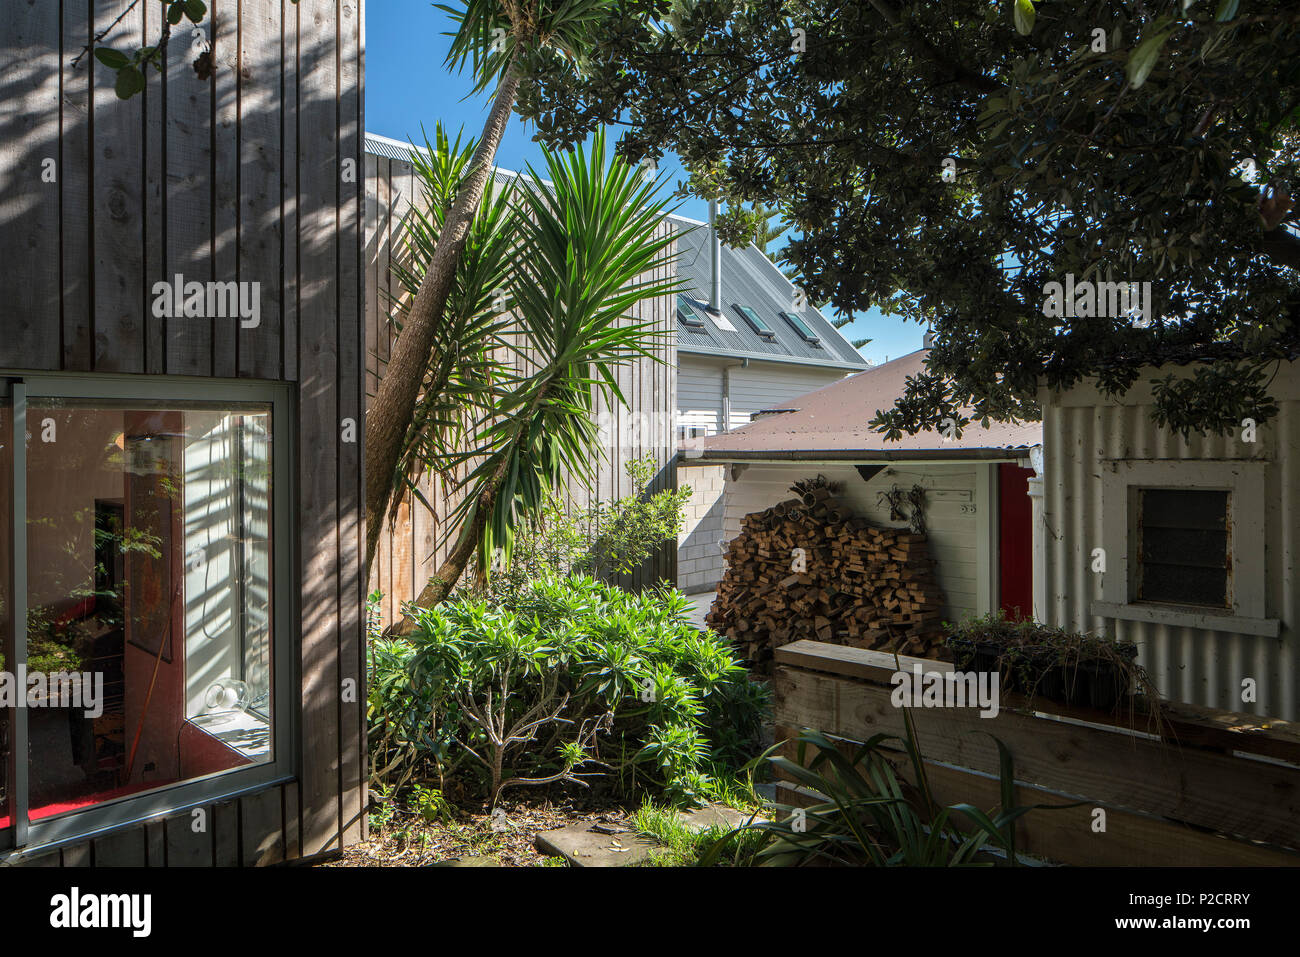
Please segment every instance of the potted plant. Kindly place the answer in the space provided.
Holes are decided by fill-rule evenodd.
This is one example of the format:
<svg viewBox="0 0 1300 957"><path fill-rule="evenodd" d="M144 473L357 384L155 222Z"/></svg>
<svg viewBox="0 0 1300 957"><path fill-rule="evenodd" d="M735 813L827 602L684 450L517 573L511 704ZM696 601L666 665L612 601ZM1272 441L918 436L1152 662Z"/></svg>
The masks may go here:
<svg viewBox="0 0 1300 957"><path fill-rule="evenodd" d="M1074 706L1113 711L1123 699L1138 688L1149 689L1150 683L1136 662L1137 648L1132 642L1116 642L1100 636L1074 633L1047 627L1032 621L1009 621L1001 611L949 627L947 642L959 670L998 671L1002 690L1040 697Z"/></svg>

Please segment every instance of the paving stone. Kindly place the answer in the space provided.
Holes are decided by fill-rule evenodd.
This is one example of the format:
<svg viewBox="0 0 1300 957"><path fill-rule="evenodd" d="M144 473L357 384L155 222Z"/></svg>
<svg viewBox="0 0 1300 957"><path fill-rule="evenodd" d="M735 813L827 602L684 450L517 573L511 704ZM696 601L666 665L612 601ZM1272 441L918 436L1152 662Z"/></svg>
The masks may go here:
<svg viewBox="0 0 1300 957"><path fill-rule="evenodd" d="M698 809L679 811L678 816L691 832L699 832L714 825L730 830L742 826L749 820L749 813L722 805L711 804ZM765 820L760 816L755 818L756 822Z"/></svg>
<svg viewBox="0 0 1300 957"><path fill-rule="evenodd" d="M502 866L497 860L489 856L472 855L461 857L451 858L433 863L427 866L436 867L498 867Z"/></svg>
<svg viewBox="0 0 1300 957"><path fill-rule="evenodd" d="M604 833L593 829L591 824L584 823L540 832L535 837L535 845L544 853L563 857L573 865L585 867L609 867L626 866L644 861L658 845L654 840L630 830L614 834Z"/></svg>

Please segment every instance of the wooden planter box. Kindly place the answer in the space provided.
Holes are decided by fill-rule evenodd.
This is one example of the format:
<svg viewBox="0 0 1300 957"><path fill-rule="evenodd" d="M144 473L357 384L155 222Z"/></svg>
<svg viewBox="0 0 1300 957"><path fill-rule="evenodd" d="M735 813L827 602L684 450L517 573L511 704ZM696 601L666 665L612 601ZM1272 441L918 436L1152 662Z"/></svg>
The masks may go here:
<svg viewBox="0 0 1300 957"><path fill-rule="evenodd" d="M1036 700L1032 712L1018 695L1002 694L998 716L981 719L978 709L912 708L911 712L936 799L945 805L966 801L986 810L998 805L998 753L991 734L1008 746L1014 756L1019 804L1088 803L1071 809L1030 812L1018 827L1019 843L1026 853L1065 864L1100 866L1161 866L1300 865L1300 768L1276 763L1300 764L1300 729L1291 723L1167 703L1159 726L1145 712L1113 715ZM891 703L895 670L951 671L952 664L892 655L802 640L776 650L773 686L777 741L794 739L801 728L814 728L849 741L862 741L877 733L904 734L904 712ZM794 804L808 799L786 783L779 799ZM1106 831L1093 831L1094 808L1106 809ZM796 748L788 744L783 752L793 760Z"/></svg>

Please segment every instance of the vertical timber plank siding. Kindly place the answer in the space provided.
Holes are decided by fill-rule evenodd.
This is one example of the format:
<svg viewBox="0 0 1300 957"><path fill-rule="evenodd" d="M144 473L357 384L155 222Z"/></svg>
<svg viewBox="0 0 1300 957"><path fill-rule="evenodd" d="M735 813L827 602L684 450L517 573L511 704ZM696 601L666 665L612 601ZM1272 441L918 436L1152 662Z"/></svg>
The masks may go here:
<svg viewBox="0 0 1300 957"><path fill-rule="evenodd" d="M0 83L7 104L21 105L0 115L0 262L0 367L20 370L245 377L297 383L296 581L278 583L277 591L301 609L301 634L276 635L298 655L301 699L282 703L277 718L296 729L295 753L283 757L290 780L206 807L206 831L195 832L188 810L136 824L15 861L113 866L270 864L341 846L362 836L365 787L363 588L360 566L365 337L366 208L362 175L364 0L210 0L205 26L216 70L206 81L194 73L190 24L177 28L169 44L168 75L150 74L146 91L125 102L115 97L113 73L88 54L73 68L71 58L124 13L103 42L121 50L158 42L162 5L142 0L24 0L0 5L0 33L7 39ZM152 285L181 272L188 281L260 282L261 322L241 330L238 317L166 319L152 316ZM339 445L342 417L357 419L357 442ZM53 182L41 182L44 157L53 158ZM353 177L340 176L344 156L359 164ZM341 702L344 679L356 683L348 702Z"/></svg>
<svg viewBox="0 0 1300 957"><path fill-rule="evenodd" d="M145 372L149 374L163 374L167 372L167 347L168 319L155 315L153 285L157 282L170 279L166 246L167 236L167 206L168 192L165 124L167 115L166 85L154 74L142 94L145 114L145 131L141 157L144 198L143 215L144 241L144 286L146 310L143 318L145 329ZM159 4L146 4L144 8L145 36L160 37L165 9Z"/></svg>
<svg viewBox="0 0 1300 957"><path fill-rule="evenodd" d="M280 0L281 118L280 141L280 207L282 296L283 320L280 348L283 379L297 382L300 302L298 268L298 247L300 234L299 187L299 114L298 107L299 27L303 13L289 0ZM274 81L269 77L262 82Z"/></svg>
<svg viewBox="0 0 1300 957"><path fill-rule="evenodd" d="M343 691L340 696L341 820L343 844L354 843L362 836L364 709L365 694L364 643L361 639L364 599L361 567L364 544L361 491L364 414L364 302L361 292L363 254L364 185L362 68L363 29L359 0L341 0L338 6L339 63L338 104L339 165L334 176L339 189L338 212L339 365L338 369L339 419L350 423L351 436L340 436L337 528L339 536L339 624L337 658Z"/></svg>
<svg viewBox="0 0 1300 957"><path fill-rule="evenodd" d="M0 54L0 94L6 107L0 122L0 220L6 225L0 235L0 305L9 315L5 336L0 338L0 365L14 365L17 357L32 356L42 369L56 367L61 349L57 321L51 326L48 317L56 314L59 298L59 163L59 9L52 4L7 3L0 6L0 36L5 38Z"/></svg>
<svg viewBox="0 0 1300 957"><path fill-rule="evenodd" d="M91 367L96 372L144 372L144 241L142 179L140 175L140 148L143 142L144 98L120 100L113 90L114 74L88 57L82 61L94 80L91 87L91 229L94 236L94 295L91 306L92 351ZM144 3L131 8L131 0L94 0L96 33L122 17L104 41L108 46L130 48L144 44Z"/></svg>
<svg viewBox="0 0 1300 957"><path fill-rule="evenodd" d="M216 867L231 867L239 865L239 810L237 801L228 801L216 805L213 810L213 817L211 825L213 832L214 858L213 862ZM274 796L278 791L271 791Z"/></svg>
<svg viewBox="0 0 1300 957"><path fill-rule="evenodd" d="M84 61L75 69L70 62L91 38L90 10L88 3L62 4L62 53L60 57L62 96L60 107L59 160L61 256L60 261L62 299L61 313L49 315L48 324L61 323L62 367L69 370L89 370L91 360L91 250L89 171L91 163L89 128L91 65Z"/></svg>
<svg viewBox="0 0 1300 957"><path fill-rule="evenodd" d="M296 799L287 807L279 788L246 796L239 800L242 863L246 866L264 866L282 862L286 857L286 844L285 835L292 815L293 828L296 833L299 810ZM297 857L298 853L291 853L290 857Z"/></svg>
<svg viewBox="0 0 1300 957"><path fill-rule="evenodd" d="M214 862L214 831L213 806L205 806L165 818L163 823L167 848L167 862L169 867L212 867Z"/></svg>
<svg viewBox="0 0 1300 957"><path fill-rule="evenodd" d="M241 52L240 0L213 0L209 4L211 19L209 30L213 66L212 183L212 248L214 278L220 281L244 278L239 262L241 243L239 234L240 192L240 147L241 125L239 91ZM237 370L236 346L239 323L215 320L212 329L212 375L220 377L235 377ZM278 189L272 189L262 200L275 214L278 203ZM261 311L264 316L268 310L268 290L261 289ZM271 46L278 67L278 45ZM278 145L278 132L272 146ZM271 96L279 93L273 86Z"/></svg>
<svg viewBox="0 0 1300 957"><path fill-rule="evenodd" d="M239 264L240 280L260 283L260 320L256 326L238 328L238 374L255 378L280 378L282 370L281 340L284 326L282 257L284 246L279 199L282 173L280 71L281 0L242 0L239 64Z"/></svg>
<svg viewBox="0 0 1300 957"><path fill-rule="evenodd" d="M140 827L116 832L93 839L93 861L95 867L142 867L146 865L145 833Z"/></svg>
<svg viewBox="0 0 1300 957"><path fill-rule="evenodd" d="M115 74L88 57L82 63L92 76L91 183L93 245L92 370L99 372L139 373L144 371L145 316L143 245L143 206L141 163L145 98L119 99L114 92ZM144 37L143 4L132 5L131 0L94 0L94 30L101 31L122 17L103 42L120 49L156 42Z"/></svg>
<svg viewBox="0 0 1300 957"><path fill-rule="evenodd" d="M166 108L165 135L166 231L167 277L178 283L183 276L186 287L192 282L205 283L216 279L212 254L212 133L213 83L199 78L192 67L188 20L177 26L167 48L164 84ZM166 371L170 374L211 375L215 319L190 316L187 303L184 316L174 303L172 317L166 321ZM236 279L234 275L222 277L223 281ZM205 22L205 35L211 22Z"/></svg>
<svg viewBox="0 0 1300 957"><path fill-rule="evenodd" d="M335 4L323 0L300 4L299 119L299 210L300 313L309 324L299 342L301 500L299 514L302 563L302 840L304 856L337 848L340 829L340 792L339 543L335 522L338 507L340 391L339 375L339 303L336 283L340 252L338 233L339 161Z"/></svg>

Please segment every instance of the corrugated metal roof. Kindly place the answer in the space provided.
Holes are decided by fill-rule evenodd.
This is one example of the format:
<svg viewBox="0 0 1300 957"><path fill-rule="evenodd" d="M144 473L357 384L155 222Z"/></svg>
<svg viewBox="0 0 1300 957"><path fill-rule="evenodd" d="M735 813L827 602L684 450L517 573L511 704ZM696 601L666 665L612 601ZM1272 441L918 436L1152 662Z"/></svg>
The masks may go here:
<svg viewBox="0 0 1300 957"><path fill-rule="evenodd" d="M997 453L1025 450L1042 443L1041 423L1014 424L991 421L988 429L973 421L958 438L946 440L938 432L926 431L891 442L868 425L878 409L889 409L904 391L906 378L922 371L927 350L920 350L782 403L782 407L798 410L761 414L750 423L734 430L696 440L687 457L725 461L767 457L819 459L930 458L997 457Z"/></svg>
<svg viewBox="0 0 1300 957"><path fill-rule="evenodd" d="M794 309L795 287L755 245L733 250L724 244L721 249L722 311L735 331L722 329L705 313L706 328L698 329L678 324L678 351L730 357L759 357L779 362L788 357L801 363L848 369L866 369L871 365L815 307L806 303L802 309ZM678 276L684 281L688 298L707 306L712 286L711 230L708 225L679 216L671 217L678 230ZM750 306L776 335L770 339L759 335L736 310L735 304ZM797 314L821 341L815 345L804 340L780 314L783 310Z"/></svg>
<svg viewBox="0 0 1300 957"><path fill-rule="evenodd" d="M750 358L850 370L870 368L870 364L812 304L794 310L795 289L778 267L753 245L741 250L723 246L721 250L723 313L735 331L724 330L701 308L696 311L706 319L703 329L677 323L679 352L736 358ZM678 248L677 273L684 283L686 295L702 306L708 305L711 287L711 231L707 224L676 215L670 217L677 232ZM409 162L412 144L366 132L365 152L388 159ZM757 334L733 307L737 303L751 307L776 334L769 340ZM798 314L820 340L818 344L807 343L779 314L784 309ZM497 176L516 177L523 175L497 167Z"/></svg>

